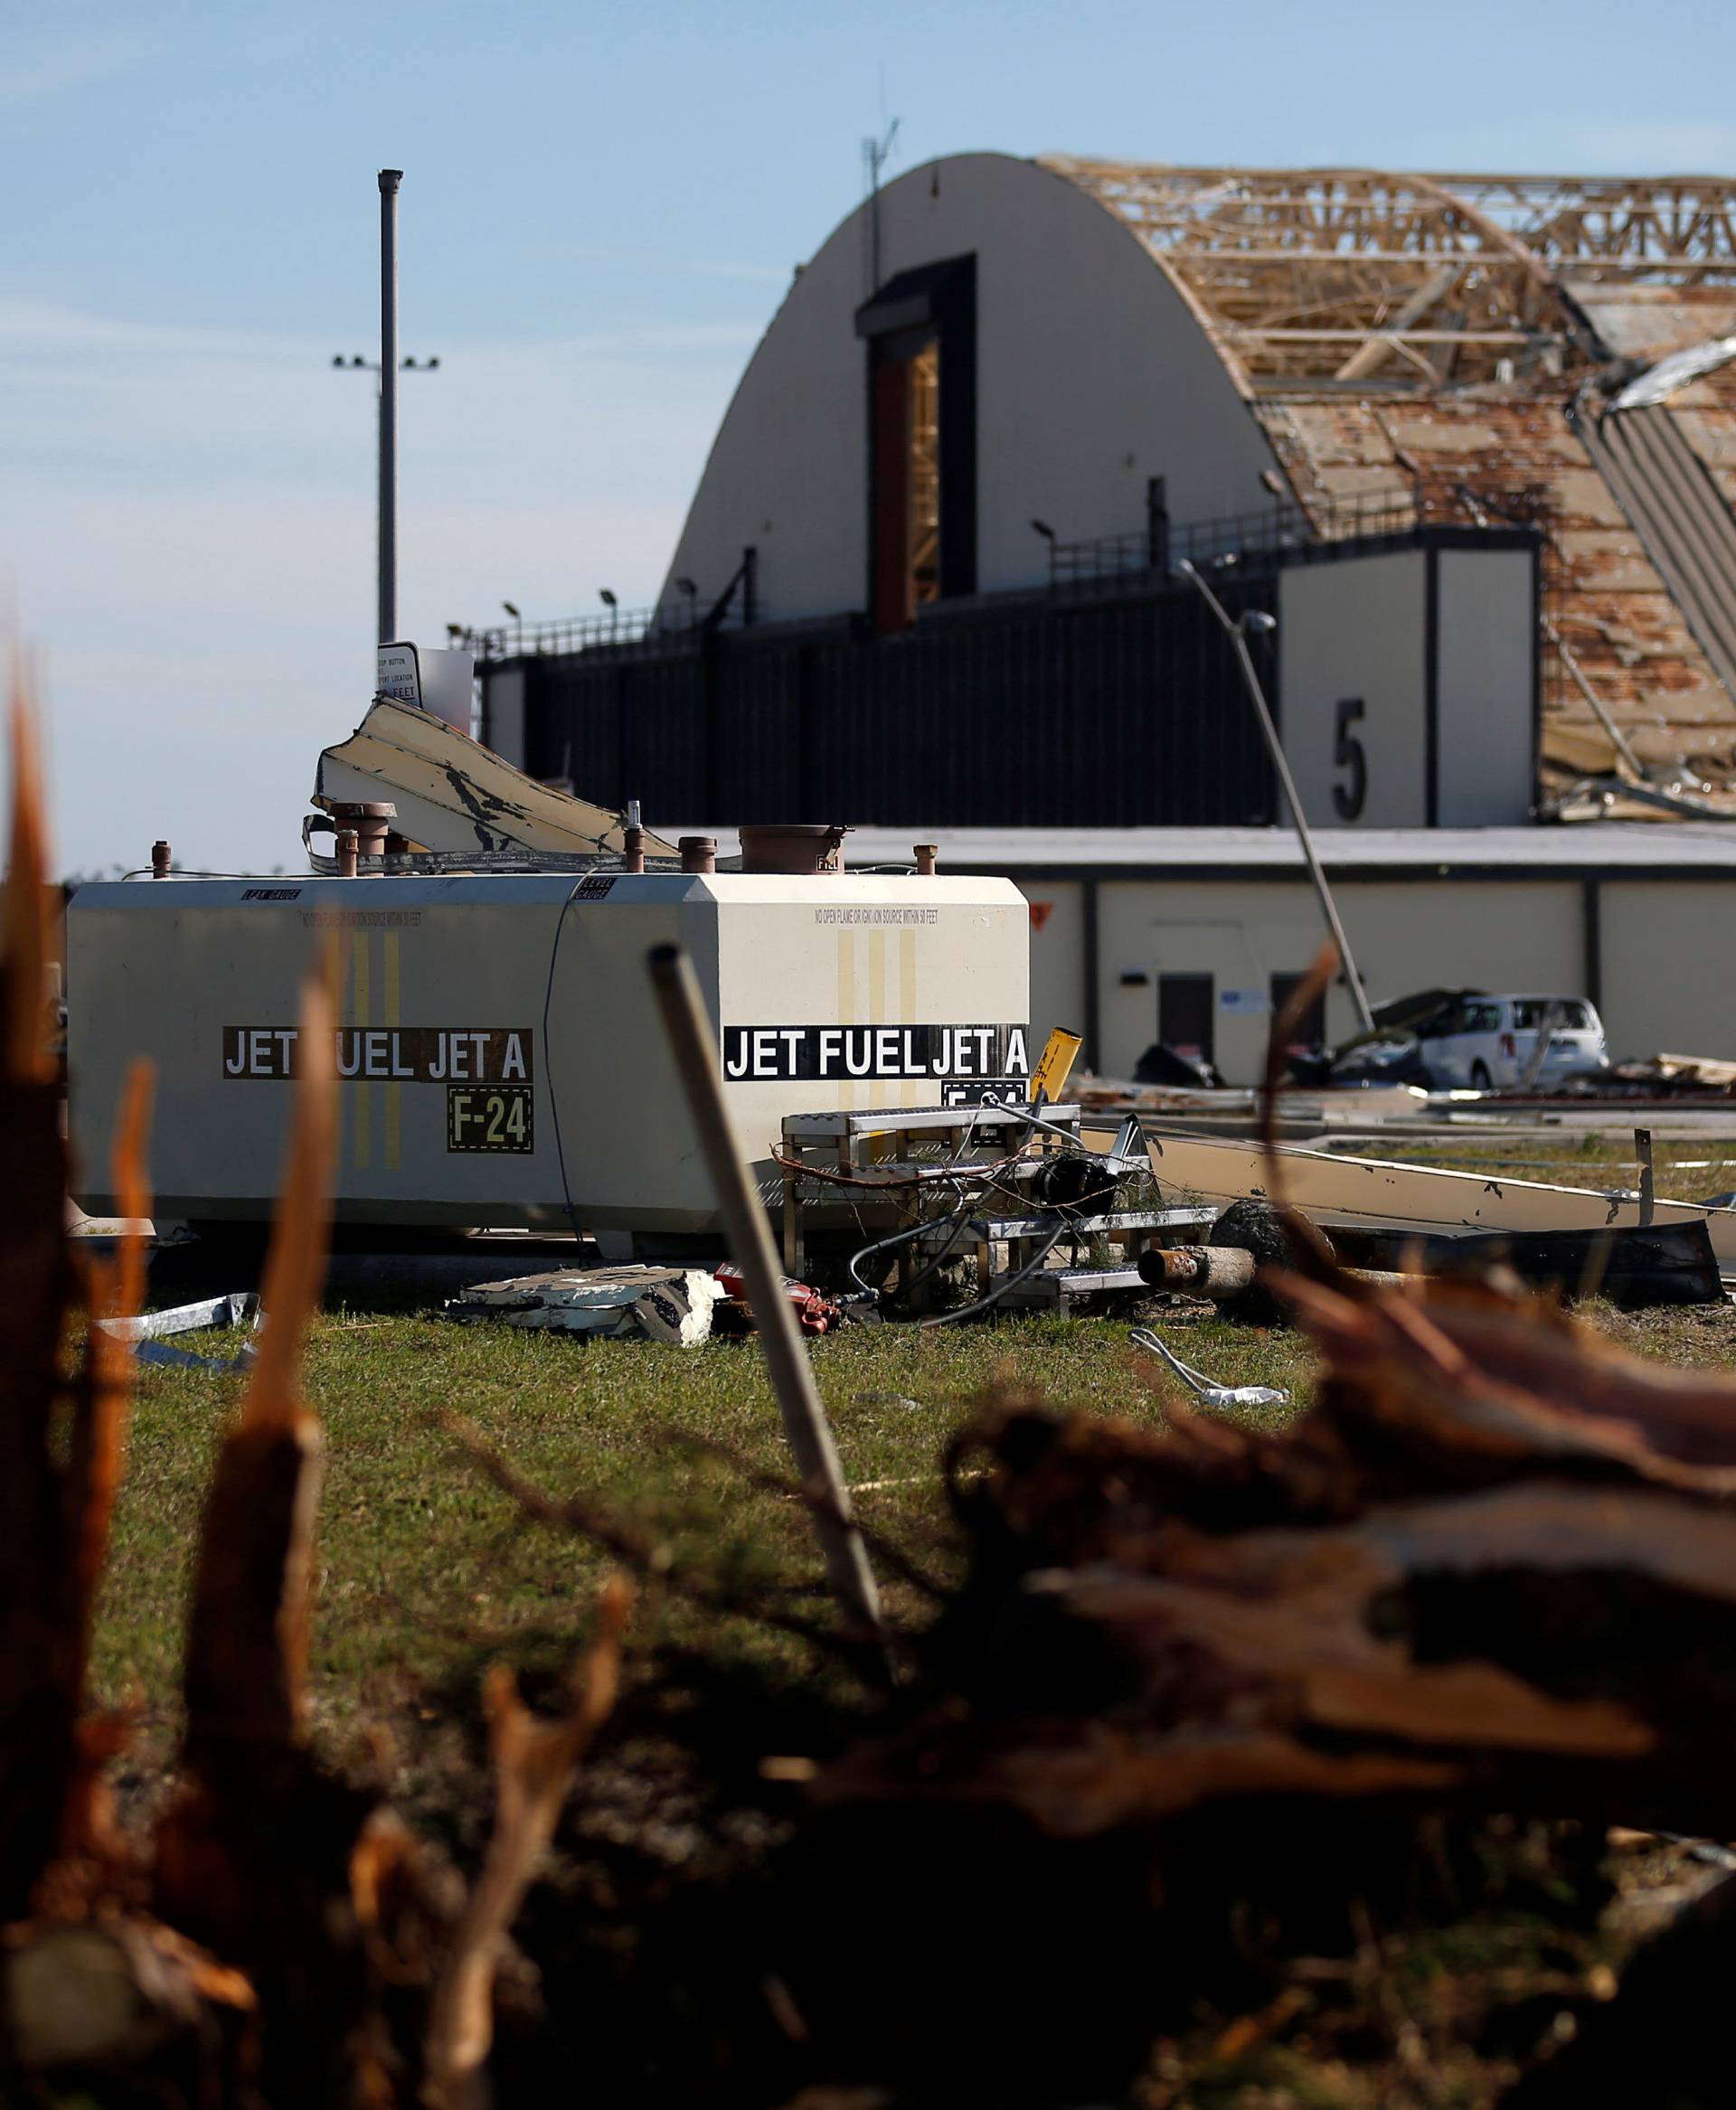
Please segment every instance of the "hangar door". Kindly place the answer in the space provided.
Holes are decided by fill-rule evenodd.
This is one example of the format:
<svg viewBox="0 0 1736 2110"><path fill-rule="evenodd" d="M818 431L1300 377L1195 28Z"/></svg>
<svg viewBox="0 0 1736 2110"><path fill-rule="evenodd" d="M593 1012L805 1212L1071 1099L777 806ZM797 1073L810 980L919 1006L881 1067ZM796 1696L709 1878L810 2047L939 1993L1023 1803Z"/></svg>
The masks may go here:
<svg viewBox="0 0 1736 2110"><path fill-rule="evenodd" d="M897 275L856 313L856 333L868 342L870 502L868 599L875 629L886 633L910 627L920 607L946 596L969 595L976 588L975 259L967 255Z"/></svg>
<svg viewBox="0 0 1736 2110"><path fill-rule="evenodd" d="M1476 547L1458 547L1437 532L1410 547L1285 565L1279 575L1278 650L1281 734L1307 818L1323 828L1520 825L1529 819L1535 791L1539 692L1536 542L1529 536L1501 543L1483 531Z"/></svg>

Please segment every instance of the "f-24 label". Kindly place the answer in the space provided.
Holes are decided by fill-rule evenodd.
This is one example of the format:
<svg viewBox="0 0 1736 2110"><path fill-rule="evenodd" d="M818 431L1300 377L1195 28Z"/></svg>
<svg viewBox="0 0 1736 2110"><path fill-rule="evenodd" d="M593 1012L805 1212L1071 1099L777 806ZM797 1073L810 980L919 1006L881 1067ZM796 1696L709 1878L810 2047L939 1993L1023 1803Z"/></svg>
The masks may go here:
<svg viewBox="0 0 1736 2110"><path fill-rule="evenodd" d="M533 1149L533 1087L516 1085L448 1085L447 1097L448 1119L448 1150L451 1153L531 1153Z"/></svg>

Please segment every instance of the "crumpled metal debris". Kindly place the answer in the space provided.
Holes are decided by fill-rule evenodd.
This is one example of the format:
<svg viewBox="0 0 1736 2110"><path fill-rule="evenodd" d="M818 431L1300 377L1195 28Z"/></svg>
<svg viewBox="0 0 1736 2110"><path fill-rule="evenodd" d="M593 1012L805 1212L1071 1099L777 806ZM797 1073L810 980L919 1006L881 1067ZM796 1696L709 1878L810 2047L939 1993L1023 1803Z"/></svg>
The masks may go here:
<svg viewBox="0 0 1736 2110"><path fill-rule="evenodd" d="M465 1323L496 1318L516 1327L616 1337L643 1336L686 1347L700 1345L711 1337L713 1306L727 1294L709 1269L622 1265L591 1269L561 1269L475 1286L444 1304L446 1315Z"/></svg>
<svg viewBox="0 0 1736 2110"><path fill-rule="evenodd" d="M204 1356L168 1345L165 1337L212 1328L225 1328L247 1324L256 1335L264 1319L257 1293L234 1293L131 1318L98 1319L94 1323L111 1337L133 1345L136 1363L193 1369L213 1375L231 1375L250 1370L257 1355L253 1341L247 1342L233 1359Z"/></svg>

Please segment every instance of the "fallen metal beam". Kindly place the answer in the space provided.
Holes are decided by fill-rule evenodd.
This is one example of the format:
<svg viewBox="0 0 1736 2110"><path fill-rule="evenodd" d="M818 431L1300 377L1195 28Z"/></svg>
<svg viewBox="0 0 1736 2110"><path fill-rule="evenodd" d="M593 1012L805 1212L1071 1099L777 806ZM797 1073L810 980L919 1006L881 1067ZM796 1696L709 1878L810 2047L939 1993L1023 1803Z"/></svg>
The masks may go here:
<svg viewBox="0 0 1736 2110"><path fill-rule="evenodd" d="M1507 1235L1639 1229L1641 1212L1637 1196L1342 1155L1279 1144L1270 1156L1250 1143L1147 1128L1146 1143L1154 1173L1167 1194L1223 1204L1241 1199L1283 1200L1324 1226L1400 1231L1425 1237L1445 1233L1491 1232ZM1703 1225L1718 1262L1736 1270L1736 1210L1662 1201L1655 1206L1654 1227Z"/></svg>
<svg viewBox="0 0 1736 2110"><path fill-rule="evenodd" d="M716 1035L688 955L677 945L658 945L646 956L649 974L726 1229L731 1251L741 1268L786 1433L808 1501L831 1587L844 1612L862 1634L885 1643L877 1588L852 1510L835 1446L779 1267L765 1209L750 1178L721 1088Z"/></svg>

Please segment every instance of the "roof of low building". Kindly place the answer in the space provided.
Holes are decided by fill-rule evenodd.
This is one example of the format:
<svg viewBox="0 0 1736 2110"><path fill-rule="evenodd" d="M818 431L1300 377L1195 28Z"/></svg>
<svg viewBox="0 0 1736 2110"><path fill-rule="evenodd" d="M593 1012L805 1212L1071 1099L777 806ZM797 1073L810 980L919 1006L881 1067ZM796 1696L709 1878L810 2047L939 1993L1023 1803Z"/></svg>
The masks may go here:
<svg viewBox="0 0 1736 2110"><path fill-rule="evenodd" d="M1410 876L1542 871L1571 876L1736 874L1736 824L1659 822L1463 829L1326 829L1313 831L1321 862L1335 872L1402 872ZM844 852L850 869L911 862L914 843L936 842L941 870L1096 873L1104 877L1163 872L1259 877L1307 873L1297 837L1289 828L995 829L862 827L847 835Z"/></svg>

